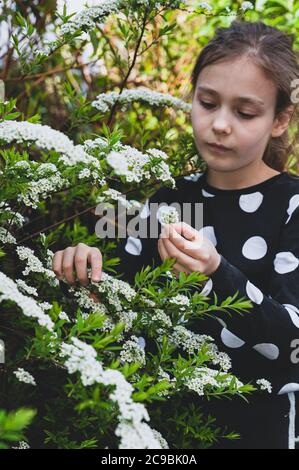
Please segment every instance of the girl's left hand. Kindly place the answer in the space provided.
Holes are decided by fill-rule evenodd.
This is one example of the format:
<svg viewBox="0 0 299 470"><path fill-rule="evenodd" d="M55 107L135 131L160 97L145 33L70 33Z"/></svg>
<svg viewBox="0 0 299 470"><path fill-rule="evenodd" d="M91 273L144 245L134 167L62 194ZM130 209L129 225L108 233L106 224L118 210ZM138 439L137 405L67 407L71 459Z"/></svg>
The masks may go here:
<svg viewBox="0 0 299 470"><path fill-rule="evenodd" d="M189 225L183 222L166 224L162 229L158 243L158 250L162 261L167 258L175 258L176 262L172 268L176 273L183 272L189 274L195 271L198 271L203 274L208 275L212 274L219 266L221 259L220 255L210 240Z"/></svg>

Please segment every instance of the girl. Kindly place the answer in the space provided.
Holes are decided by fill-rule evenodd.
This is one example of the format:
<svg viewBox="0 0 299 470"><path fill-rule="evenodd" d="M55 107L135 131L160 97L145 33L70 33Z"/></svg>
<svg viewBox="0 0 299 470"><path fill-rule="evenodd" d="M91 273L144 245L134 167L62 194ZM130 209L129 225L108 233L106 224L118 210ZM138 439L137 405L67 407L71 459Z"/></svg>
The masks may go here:
<svg viewBox="0 0 299 470"><path fill-rule="evenodd" d="M226 316L220 314L192 326L200 333L211 335L220 349L228 353L232 360L232 372L245 382L266 378L272 383L272 394L253 394L249 404L242 400L216 400L207 402L198 398L196 402L217 419L218 424L226 425L242 434L239 441L220 440L214 448L294 448L295 395L299 388L299 179L285 171L288 157L295 148L288 141L288 127L297 110L293 85L299 77L299 69L290 36L259 21L255 23L234 21L229 28L218 28L214 38L201 50L192 73L192 125L197 148L206 166L205 170L190 177L181 177L176 180L177 189L161 188L145 204L145 217L149 216L151 203L203 203L203 227L198 233L193 224L178 223L159 226L160 237L142 239L129 236L119 244L118 251L121 261L119 268L128 282L132 282L136 272L153 261L155 266L168 257L175 258L174 273L200 271L210 278L204 289L205 295L215 291L219 302L237 291L252 302L253 307L247 314ZM98 249L80 245L56 252L53 259L53 270L60 279L64 276L68 283L75 283L74 268L81 283L87 285L87 262L92 266L92 280L99 280L101 273L101 254Z"/></svg>

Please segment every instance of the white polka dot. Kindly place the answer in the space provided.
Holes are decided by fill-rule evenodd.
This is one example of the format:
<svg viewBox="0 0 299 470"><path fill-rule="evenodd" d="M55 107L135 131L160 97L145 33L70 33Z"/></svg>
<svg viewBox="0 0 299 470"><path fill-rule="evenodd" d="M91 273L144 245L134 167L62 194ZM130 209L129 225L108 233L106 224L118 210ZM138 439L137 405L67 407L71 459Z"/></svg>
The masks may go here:
<svg viewBox="0 0 299 470"><path fill-rule="evenodd" d="M212 279L209 279L202 290L201 292L200 290L200 294L207 296L211 291L213 286L213 282Z"/></svg>
<svg viewBox="0 0 299 470"><path fill-rule="evenodd" d="M247 281L246 286L246 292L249 299L253 302L257 304L261 304L263 300L263 293L253 284L249 281Z"/></svg>
<svg viewBox="0 0 299 470"><path fill-rule="evenodd" d="M138 342L139 346L143 349L145 349L146 342L145 341L144 337L140 336L139 338L138 336Z"/></svg>
<svg viewBox="0 0 299 470"><path fill-rule="evenodd" d="M149 199L146 199L145 203L144 204L141 212L140 213L140 217L144 219L148 217L150 214L149 203Z"/></svg>
<svg viewBox="0 0 299 470"><path fill-rule="evenodd" d="M204 174L202 173L198 173L196 174L192 174L188 176L185 176L184 179L188 181L192 181L194 182L198 181L198 179Z"/></svg>
<svg viewBox="0 0 299 470"><path fill-rule="evenodd" d="M288 312L290 316L292 321L297 328L299 328L299 309L294 306L290 304L283 304L286 309Z"/></svg>
<svg viewBox="0 0 299 470"><path fill-rule="evenodd" d="M262 343L254 346L253 347L255 350L270 360L276 360L279 356L279 348L275 345L271 343Z"/></svg>
<svg viewBox="0 0 299 470"><path fill-rule="evenodd" d="M254 192L254 193L242 195L240 196L239 201L240 208L244 211L250 213L255 212L260 206L263 200L263 196L262 193L258 192Z"/></svg>
<svg viewBox="0 0 299 470"><path fill-rule="evenodd" d="M245 343L244 341L225 328L223 328L221 332L221 339L225 346L232 348L237 348L242 347Z"/></svg>
<svg viewBox="0 0 299 470"><path fill-rule="evenodd" d="M125 246L125 250L129 253L133 255L140 255L140 254L142 250L142 244L140 239L130 236L129 236L127 240L127 242Z"/></svg>
<svg viewBox="0 0 299 470"><path fill-rule="evenodd" d="M281 252L276 254L276 256L274 260L274 268L277 273L282 274L283 274L294 271L298 267L299 261L298 259L293 253L289 252Z"/></svg>
<svg viewBox="0 0 299 470"><path fill-rule="evenodd" d="M299 383L289 383L285 385L279 390L278 395L280 395L286 393L294 392L299 391Z"/></svg>
<svg viewBox="0 0 299 470"><path fill-rule="evenodd" d="M206 197L214 197L216 196L208 192L203 189L202 190L202 195Z"/></svg>
<svg viewBox="0 0 299 470"><path fill-rule="evenodd" d="M250 238L244 243L244 244L242 248L242 253L245 258L253 260L261 259L262 258L266 255L267 251L267 244L263 237L258 236L254 236Z"/></svg>
<svg viewBox="0 0 299 470"><path fill-rule="evenodd" d="M215 235L214 228L213 226L205 226L198 231L199 234L204 236L210 240L215 247L217 244L217 240Z"/></svg>
<svg viewBox="0 0 299 470"><path fill-rule="evenodd" d="M216 319L225 329L227 326L223 319L216 317L213 318Z"/></svg>
<svg viewBox="0 0 299 470"><path fill-rule="evenodd" d="M287 223L288 223L292 215L295 210L299 205L299 194L295 194L297 195L292 196L289 202L289 206L287 210L287 212L289 216L286 222Z"/></svg>

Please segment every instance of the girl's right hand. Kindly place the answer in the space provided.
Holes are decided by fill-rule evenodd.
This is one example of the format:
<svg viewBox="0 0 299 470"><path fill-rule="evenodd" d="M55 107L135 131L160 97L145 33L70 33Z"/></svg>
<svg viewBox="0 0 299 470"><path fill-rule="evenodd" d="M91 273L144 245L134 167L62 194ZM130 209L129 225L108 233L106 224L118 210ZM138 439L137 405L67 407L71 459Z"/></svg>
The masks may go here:
<svg viewBox="0 0 299 470"><path fill-rule="evenodd" d="M52 267L54 272L59 280L64 280L73 286L76 281L75 274L80 284L86 287L89 283L87 269L87 263L89 263L91 270L91 277L92 281L96 282L101 280L102 268L102 255L99 249L94 247L90 247L84 243L80 243L76 246L72 247L68 247L63 250L55 251L52 262Z"/></svg>

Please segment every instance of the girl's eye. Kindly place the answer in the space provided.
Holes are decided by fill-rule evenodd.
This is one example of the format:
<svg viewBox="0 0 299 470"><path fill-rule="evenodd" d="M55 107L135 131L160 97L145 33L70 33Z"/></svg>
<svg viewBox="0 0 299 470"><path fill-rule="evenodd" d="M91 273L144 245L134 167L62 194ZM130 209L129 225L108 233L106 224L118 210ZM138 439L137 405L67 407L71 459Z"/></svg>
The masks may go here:
<svg viewBox="0 0 299 470"><path fill-rule="evenodd" d="M214 106L214 104L209 102L204 102L206 101L199 100L200 104L205 107L209 109Z"/></svg>
<svg viewBox="0 0 299 470"><path fill-rule="evenodd" d="M212 109L215 105L213 103L207 102L200 100L199 99L200 104L204 107L208 109ZM241 112L240 110L239 113L239 114L242 118L247 119L251 119L255 117L255 115L253 115Z"/></svg>
<svg viewBox="0 0 299 470"><path fill-rule="evenodd" d="M246 113L240 112L238 113L245 119L251 119L255 117L255 115L251 115Z"/></svg>

